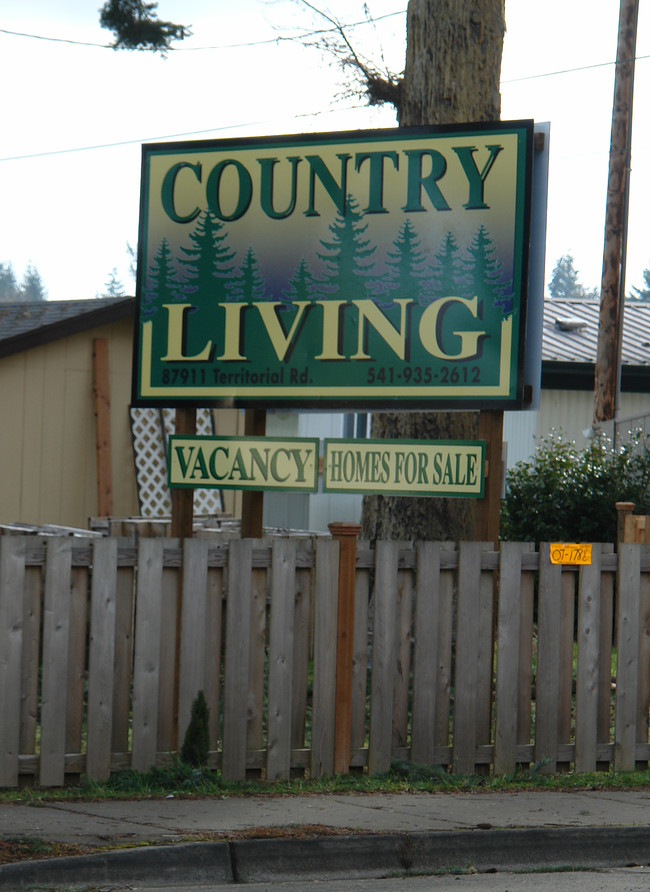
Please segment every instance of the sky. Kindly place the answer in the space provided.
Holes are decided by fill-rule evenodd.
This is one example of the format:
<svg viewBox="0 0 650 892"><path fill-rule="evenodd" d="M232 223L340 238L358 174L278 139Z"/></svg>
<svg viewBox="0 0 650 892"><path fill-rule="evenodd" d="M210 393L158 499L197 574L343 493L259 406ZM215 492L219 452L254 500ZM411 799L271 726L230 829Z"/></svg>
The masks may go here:
<svg viewBox="0 0 650 892"><path fill-rule="evenodd" d="M392 108L371 108L345 94L344 77L330 58L296 38L325 24L298 0L158 0L159 18L189 25L193 34L168 55L110 50L112 35L98 25L101 0L26 0L12 5L5 0L0 12L0 72L4 123L0 145L0 262L11 262L19 281L30 262L37 267L51 300L101 297L114 267L126 293L135 293L128 247L137 248L142 143L181 139L223 138L394 127L397 122ZM600 286L619 4L613 0L549 0L541 6L526 0L506 0L507 31L502 62L502 120L530 119L551 124L545 282L561 255L572 254L581 282L590 289ZM650 10L641 4L638 30L626 290L643 285L643 271L650 266L650 228L646 220L650 200L650 171L645 163L650 147L650 120L644 112L650 105ZM355 0L330 0L322 7L346 24L363 23L348 31L358 49L378 65L400 73L405 61L406 0L367 0L375 25L364 23L364 4Z"/></svg>

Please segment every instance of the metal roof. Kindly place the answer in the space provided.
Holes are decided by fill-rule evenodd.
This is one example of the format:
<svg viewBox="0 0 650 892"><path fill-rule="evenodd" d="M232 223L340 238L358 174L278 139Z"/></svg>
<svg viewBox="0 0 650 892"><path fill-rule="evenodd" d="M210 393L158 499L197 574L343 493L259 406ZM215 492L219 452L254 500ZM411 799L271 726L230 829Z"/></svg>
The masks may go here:
<svg viewBox="0 0 650 892"><path fill-rule="evenodd" d="M596 360L600 302L593 300L546 300L544 307L542 358L544 362L582 362L594 364ZM622 361L623 365L650 366L650 303L626 301L624 311Z"/></svg>

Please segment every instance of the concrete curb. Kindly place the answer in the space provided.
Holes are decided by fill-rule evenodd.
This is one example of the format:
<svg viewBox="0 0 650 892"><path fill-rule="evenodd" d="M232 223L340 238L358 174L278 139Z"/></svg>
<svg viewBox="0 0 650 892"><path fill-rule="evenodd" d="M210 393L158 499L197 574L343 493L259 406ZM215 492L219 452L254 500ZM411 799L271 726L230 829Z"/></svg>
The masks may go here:
<svg viewBox="0 0 650 892"><path fill-rule="evenodd" d="M173 885L175 879L183 883L230 883L277 882L300 879L376 878L473 866L477 871L566 866L617 867L633 864L650 864L650 828L535 828L508 830L498 829L442 832L398 833L298 839L265 839L191 843L110 851L101 854L16 863L0 866L0 889L20 889L35 885L80 885L96 883L146 882Z"/></svg>

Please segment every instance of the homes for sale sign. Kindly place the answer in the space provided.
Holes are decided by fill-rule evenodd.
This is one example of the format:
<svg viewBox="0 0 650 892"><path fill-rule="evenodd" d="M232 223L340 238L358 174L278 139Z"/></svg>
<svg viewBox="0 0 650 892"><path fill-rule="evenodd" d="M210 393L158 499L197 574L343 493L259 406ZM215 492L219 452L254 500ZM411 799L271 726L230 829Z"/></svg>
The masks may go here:
<svg viewBox="0 0 650 892"><path fill-rule="evenodd" d="M528 238L533 122L499 122L460 128L427 128L145 145L143 157L133 398L138 405L199 405L391 408L514 407L522 404Z"/></svg>

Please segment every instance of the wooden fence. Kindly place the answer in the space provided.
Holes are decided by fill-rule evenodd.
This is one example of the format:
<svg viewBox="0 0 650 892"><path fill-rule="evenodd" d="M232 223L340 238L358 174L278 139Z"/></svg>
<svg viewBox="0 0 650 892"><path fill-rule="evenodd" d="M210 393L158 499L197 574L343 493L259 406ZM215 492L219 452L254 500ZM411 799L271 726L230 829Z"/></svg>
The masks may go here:
<svg viewBox="0 0 650 892"><path fill-rule="evenodd" d="M167 761L183 736L196 692L203 689L210 708L212 763L228 779L240 779L255 771L271 779L306 771L311 777L333 773L337 626L338 543L331 539L276 538L272 541L189 539L180 548L175 540L98 538L93 540L35 536L0 536L0 786L61 785L83 773L100 780L122 767L144 770ZM594 546L591 566L568 568L551 564L548 544L537 553L527 544L502 543L499 551L481 543L403 545L385 542L357 552L350 765L376 773L388 770L392 757L445 766L456 772L513 772L517 766L539 762L544 770L632 769L649 761L648 712L650 677L650 559L640 545Z"/></svg>

